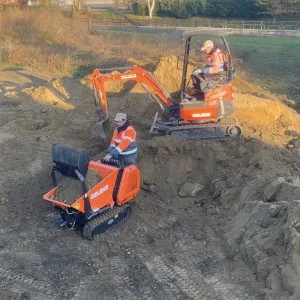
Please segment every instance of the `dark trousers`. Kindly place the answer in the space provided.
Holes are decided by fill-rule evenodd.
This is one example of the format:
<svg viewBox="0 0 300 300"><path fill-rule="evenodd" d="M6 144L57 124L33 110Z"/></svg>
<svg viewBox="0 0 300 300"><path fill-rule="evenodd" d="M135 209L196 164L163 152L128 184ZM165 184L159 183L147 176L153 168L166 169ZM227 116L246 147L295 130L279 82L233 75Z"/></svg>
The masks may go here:
<svg viewBox="0 0 300 300"><path fill-rule="evenodd" d="M116 157L115 158L119 160L122 164L124 167L128 166L132 164L135 164L136 166L137 154L138 153L132 153L134 154L124 155L119 155Z"/></svg>
<svg viewBox="0 0 300 300"><path fill-rule="evenodd" d="M199 74L201 75L193 75L192 78L193 85L196 92L206 92L214 88L218 84L219 76L217 75L203 74Z"/></svg>

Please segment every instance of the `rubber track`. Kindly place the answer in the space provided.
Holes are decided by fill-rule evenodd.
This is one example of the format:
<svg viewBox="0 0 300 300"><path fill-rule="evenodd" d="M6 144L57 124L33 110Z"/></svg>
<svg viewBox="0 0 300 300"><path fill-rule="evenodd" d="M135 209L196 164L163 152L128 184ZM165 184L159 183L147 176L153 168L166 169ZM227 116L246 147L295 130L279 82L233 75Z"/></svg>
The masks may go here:
<svg viewBox="0 0 300 300"><path fill-rule="evenodd" d="M118 214L128 206L117 206L107 211L91 220L85 225L83 229L83 233L82 233L84 237L90 240L93 240L93 229L102 223L109 220L110 219L115 215ZM118 225L127 219L127 216L124 220L120 220L114 227ZM111 229L110 227L108 230Z"/></svg>
<svg viewBox="0 0 300 300"><path fill-rule="evenodd" d="M234 120L233 122L224 122L210 123L198 124L186 125L182 125L170 130L169 134L172 135L172 132L178 132L186 130L206 128L206 129L211 128L226 128L230 126L236 126L240 128L242 132L242 130L239 124ZM240 138L240 136L236 137L224 136L220 137L216 137L212 136L213 137L206 136L208 137L200 137L199 140L206 140L217 141L232 140Z"/></svg>
<svg viewBox="0 0 300 300"><path fill-rule="evenodd" d="M213 128L217 127L218 128L232 126L238 126L239 128L239 124L234 120L234 122L215 122L217 123L212 122L200 124L199 123L188 125L183 125L176 127L172 131L184 130L189 129L209 128Z"/></svg>

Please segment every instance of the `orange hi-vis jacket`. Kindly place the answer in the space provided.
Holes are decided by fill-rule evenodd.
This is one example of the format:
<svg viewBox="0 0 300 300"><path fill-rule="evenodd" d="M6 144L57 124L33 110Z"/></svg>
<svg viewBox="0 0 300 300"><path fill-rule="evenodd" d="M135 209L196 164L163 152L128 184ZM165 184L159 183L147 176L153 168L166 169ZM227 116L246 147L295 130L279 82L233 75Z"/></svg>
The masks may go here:
<svg viewBox="0 0 300 300"><path fill-rule="evenodd" d="M224 54L220 49L216 48L214 48L207 58L207 62L205 66L201 69L201 73L208 74L217 74L220 72L224 71L224 62L225 64L224 58Z"/></svg>
<svg viewBox="0 0 300 300"><path fill-rule="evenodd" d="M115 129L114 132L109 149L108 150L110 155L112 156L123 155L127 155L132 154L137 152L137 147L135 139L136 139L136 132L134 128L130 125L124 127L124 129L118 130L118 128Z"/></svg>

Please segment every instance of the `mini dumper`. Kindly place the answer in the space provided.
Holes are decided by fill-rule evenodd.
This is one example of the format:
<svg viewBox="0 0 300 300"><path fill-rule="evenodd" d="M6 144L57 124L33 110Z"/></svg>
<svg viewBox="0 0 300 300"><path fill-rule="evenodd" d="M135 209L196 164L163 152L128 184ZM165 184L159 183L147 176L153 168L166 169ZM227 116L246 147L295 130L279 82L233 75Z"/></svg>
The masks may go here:
<svg viewBox="0 0 300 300"><path fill-rule="evenodd" d="M91 240L97 235L101 234L123 223L131 215L131 203L139 193L140 189L140 170L134 165L123 167L118 160L102 161L91 161L88 153L84 151L71 148L57 144L52 144L52 154L53 166L51 175L54 188L43 196L43 199L52 203L55 208L59 211L61 222L60 227L81 229L84 237ZM65 201L56 197L59 186L57 172L64 177L66 176L79 181L82 189L82 195L77 199ZM99 182L90 188L87 187L86 176L89 171L96 172L99 177Z"/></svg>

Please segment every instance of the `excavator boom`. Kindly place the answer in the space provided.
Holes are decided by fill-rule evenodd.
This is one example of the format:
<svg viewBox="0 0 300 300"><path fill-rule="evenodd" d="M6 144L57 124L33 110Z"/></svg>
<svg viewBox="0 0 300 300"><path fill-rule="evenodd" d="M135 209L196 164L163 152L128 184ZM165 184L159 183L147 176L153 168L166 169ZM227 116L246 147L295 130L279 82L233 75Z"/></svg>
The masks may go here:
<svg viewBox="0 0 300 300"><path fill-rule="evenodd" d="M134 81L140 83L142 85L152 98L152 99L158 103L162 110L164 110L165 106L170 107L174 106L174 101L168 92L164 90L152 75L152 74L145 70L139 66L135 66L131 69L127 69L124 73L101 73L101 69L95 69L91 77L92 82L94 89L95 102L96 108L98 115L98 122L93 126L92 131L92 136L97 137L106 138L106 133L109 129L108 108L107 101L107 97L105 89L105 82L114 81Z"/></svg>
<svg viewBox="0 0 300 300"><path fill-rule="evenodd" d="M98 104L101 109L103 113L103 117L108 117L107 98L105 88L104 86L105 82L112 81L135 81L141 84L154 99L154 100L158 102L161 108L162 108L164 104L167 106L173 106L174 101L168 92L164 90L152 75L152 74L145 70L139 66L135 66L123 73L111 74L102 74L100 69L95 69L92 75L92 81L95 91L96 96Z"/></svg>

